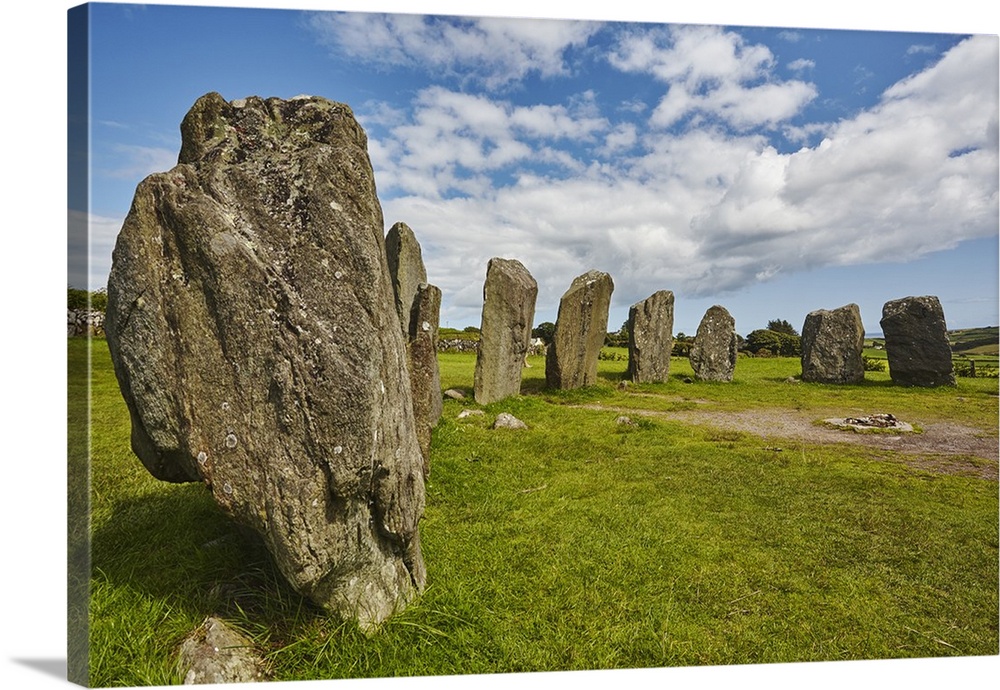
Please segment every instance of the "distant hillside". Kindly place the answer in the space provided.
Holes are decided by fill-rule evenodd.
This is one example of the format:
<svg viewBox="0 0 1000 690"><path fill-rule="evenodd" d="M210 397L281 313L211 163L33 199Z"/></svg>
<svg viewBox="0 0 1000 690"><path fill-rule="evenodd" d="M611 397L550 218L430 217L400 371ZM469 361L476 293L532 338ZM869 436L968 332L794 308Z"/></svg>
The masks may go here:
<svg viewBox="0 0 1000 690"><path fill-rule="evenodd" d="M1000 327L987 327L949 331L948 335L954 352L969 352L973 350L983 354L988 350L996 351L1000 350Z"/></svg>
<svg viewBox="0 0 1000 690"><path fill-rule="evenodd" d="M948 335L953 352L966 354L997 355L1000 351L1000 327L992 326L969 329L960 329L948 331ZM865 348L884 349L884 336L881 332L865 333Z"/></svg>

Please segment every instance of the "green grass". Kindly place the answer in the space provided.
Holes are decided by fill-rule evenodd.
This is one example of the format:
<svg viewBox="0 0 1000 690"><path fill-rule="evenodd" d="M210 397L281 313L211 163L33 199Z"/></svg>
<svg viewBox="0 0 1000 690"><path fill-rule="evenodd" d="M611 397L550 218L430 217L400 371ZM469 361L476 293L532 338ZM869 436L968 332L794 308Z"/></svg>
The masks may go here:
<svg viewBox="0 0 1000 690"><path fill-rule="evenodd" d="M891 452L850 445L789 445L795 452L773 452L754 436L654 419L627 427L615 425L616 413L579 407L591 402L666 410L708 405L721 412L766 407L802 411L819 419L831 410L890 411L909 421L955 420L997 437L997 380L961 379L955 388L923 390L892 386L886 373L869 373L865 384L843 387L784 383L798 371L795 359L739 359L733 384L683 382L691 373L686 359L673 359L671 382L617 389L627 362L601 361L599 384L580 391L545 391L543 358L530 358L520 397L480 408L470 400L446 400L443 419L434 432L432 463L422 535L429 584L421 599L371 637L324 614L285 585L258 541L230 524L199 485L167 485L151 478L128 448L129 423L103 342L95 340L93 370L91 684L116 686L178 683L173 652L184 634L215 613L247 631L264 652L273 678L279 680L998 654L998 495L995 481L915 470ZM474 354L441 354L441 386L472 392ZM499 411L510 411L530 425L527 431L491 430L490 423ZM469 406L486 410L486 416L456 419Z"/></svg>

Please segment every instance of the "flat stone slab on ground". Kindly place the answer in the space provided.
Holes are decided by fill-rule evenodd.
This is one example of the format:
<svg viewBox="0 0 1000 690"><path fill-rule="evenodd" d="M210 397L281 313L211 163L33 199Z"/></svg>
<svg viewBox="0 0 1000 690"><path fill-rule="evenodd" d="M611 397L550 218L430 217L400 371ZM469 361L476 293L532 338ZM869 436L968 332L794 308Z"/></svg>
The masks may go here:
<svg viewBox="0 0 1000 690"><path fill-rule="evenodd" d="M849 418L831 418L822 420L826 423L844 430L853 430L867 432L875 431L880 432L895 432L904 433L913 432L914 428L911 424L897 420L891 426L882 426L877 424L867 423L864 418L860 419L847 417Z"/></svg>

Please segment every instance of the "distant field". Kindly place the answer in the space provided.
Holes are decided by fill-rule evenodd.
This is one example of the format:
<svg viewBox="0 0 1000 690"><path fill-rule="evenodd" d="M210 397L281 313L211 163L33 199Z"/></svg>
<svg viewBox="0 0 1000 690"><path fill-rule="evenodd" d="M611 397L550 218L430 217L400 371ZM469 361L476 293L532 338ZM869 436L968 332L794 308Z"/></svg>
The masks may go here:
<svg viewBox="0 0 1000 690"><path fill-rule="evenodd" d="M969 370L969 363L974 361L978 376L995 376L1000 366L1000 327L985 327L981 328L949 331L948 335L951 342L956 373L964 376ZM864 356L874 359L887 359L883 338L866 338Z"/></svg>

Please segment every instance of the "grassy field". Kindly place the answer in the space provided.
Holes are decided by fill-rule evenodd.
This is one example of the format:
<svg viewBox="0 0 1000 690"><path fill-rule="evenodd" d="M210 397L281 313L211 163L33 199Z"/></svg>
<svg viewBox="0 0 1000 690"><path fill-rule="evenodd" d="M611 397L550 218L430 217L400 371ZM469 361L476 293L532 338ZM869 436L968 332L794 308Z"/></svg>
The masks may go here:
<svg viewBox="0 0 1000 690"><path fill-rule="evenodd" d="M473 402L448 400L435 436L422 538L429 577L424 597L370 638L324 614L285 586L260 544L231 525L200 485L170 485L153 480L129 450L129 422L103 341L94 341L92 381L92 564L90 622L90 682L99 687L179 683L174 653L182 637L210 614L219 614L254 638L275 680L975 655L998 654L998 494L995 480L918 469L897 453L852 444L794 444L794 452L773 453L758 436L636 415L636 425L617 425L616 414L592 405L667 411L710 405L721 412L771 408L822 417L845 409L890 410L903 419L957 422L998 438L997 379L960 379L955 389L904 389L891 385L887 373L872 372L863 385L838 387L784 382L799 371L797 359L740 359L733 384L683 382L691 373L686 359L673 360L671 382L618 389L627 361L602 360L600 384L569 392L545 391L543 358L531 358L520 397L485 407L486 416L456 419ZM442 386L471 392L475 355L441 354ZM491 430L488 425L499 411L509 411L530 425L527 431ZM86 358L85 341L69 340L69 358Z"/></svg>

